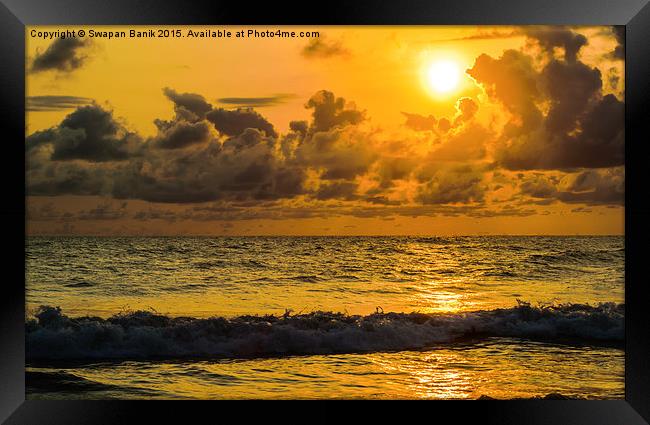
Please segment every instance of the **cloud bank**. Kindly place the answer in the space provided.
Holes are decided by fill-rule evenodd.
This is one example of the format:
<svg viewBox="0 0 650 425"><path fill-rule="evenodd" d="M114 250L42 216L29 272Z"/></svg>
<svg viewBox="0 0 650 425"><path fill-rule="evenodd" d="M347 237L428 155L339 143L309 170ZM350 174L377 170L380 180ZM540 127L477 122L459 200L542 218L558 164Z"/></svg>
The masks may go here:
<svg viewBox="0 0 650 425"><path fill-rule="evenodd" d="M374 126L368 112L329 90L317 90L304 104L310 119L289 121L289 131L281 135L270 121L254 108L279 102L278 98L218 98L218 104L237 106L232 108L214 106L200 93L183 93L169 87L162 89L174 117L154 121L158 133L148 138L130 131L110 111L79 97L45 97L32 99L33 108L76 108L57 125L26 137L27 194L33 196L94 195L115 200L76 214L79 220L107 220L127 217L141 221L278 219L339 216L374 217L437 215L481 217L534 215L547 205L621 206L624 198L624 101L605 91L600 69L582 61L581 52L589 40L570 29L537 27L524 32L534 49L506 50L498 57L481 54L467 71L487 97L459 98L451 116L435 116L425 111L403 111L404 126L395 132ZM47 50L40 57L40 67L56 62L52 57L65 57L63 69L72 69L82 63ZM312 39L308 55L336 55L336 45L323 46L321 39ZM50 207L32 212L32 219L49 220L72 219ZM129 201L147 201L158 206L132 213L126 206ZM74 57L80 46L68 46ZM499 120L485 120L495 114ZM169 210L157 204L170 204Z"/></svg>

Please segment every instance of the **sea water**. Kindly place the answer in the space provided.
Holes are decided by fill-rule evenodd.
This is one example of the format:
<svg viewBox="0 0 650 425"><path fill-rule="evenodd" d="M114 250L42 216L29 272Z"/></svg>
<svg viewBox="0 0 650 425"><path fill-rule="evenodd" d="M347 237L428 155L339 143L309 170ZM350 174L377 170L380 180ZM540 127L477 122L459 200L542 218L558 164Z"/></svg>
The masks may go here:
<svg viewBox="0 0 650 425"><path fill-rule="evenodd" d="M28 398L480 398L532 398L553 394L584 398L624 398L624 240L623 236L545 237L469 237L29 237L26 242L26 349Z"/></svg>

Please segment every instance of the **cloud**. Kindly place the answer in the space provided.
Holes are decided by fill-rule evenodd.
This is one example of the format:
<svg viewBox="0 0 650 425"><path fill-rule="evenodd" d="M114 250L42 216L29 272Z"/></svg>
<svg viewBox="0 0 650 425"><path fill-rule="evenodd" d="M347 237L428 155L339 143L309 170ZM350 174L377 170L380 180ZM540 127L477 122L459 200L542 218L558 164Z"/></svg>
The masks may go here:
<svg viewBox="0 0 650 425"><path fill-rule="evenodd" d="M56 128L34 134L27 139L27 150L33 152L33 167L43 167L42 161L49 160L50 170L60 174L62 179L51 179L48 183L35 171L30 176L32 190L40 194L111 193L117 199L140 199L151 202L174 203L197 203L228 199L286 199L310 193L323 198L327 184L307 190L305 186L307 169L315 170L324 180L349 180L366 172L377 156L370 146L359 141L368 136L357 131L352 123L361 120L361 112L344 107L345 101L330 94L314 97L308 107L319 109L311 123L293 123L297 145L283 154L277 134L264 118L251 109L230 111L222 109L207 110L201 96L167 90L170 99L175 103L176 117L170 121L156 120L159 134L130 149L116 150L121 147L116 136L127 132L112 117L110 113L96 106L81 108L71 114ZM123 165L99 171L76 163L65 169L59 162L73 159L93 161L125 160ZM104 175L106 185L83 186L81 180ZM211 122L224 137L220 138L208 131ZM65 136L79 138L64 144ZM349 187L346 181L339 187ZM316 128L328 130L315 132ZM206 119L197 119L204 114Z"/></svg>
<svg viewBox="0 0 650 425"><path fill-rule="evenodd" d="M584 35L574 32L566 27L558 26L548 26L544 27L529 27L524 30L525 34L530 38L538 42L541 47L552 57L555 48L562 48L564 52L564 60L570 63L576 62L578 53L583 46L587 45L588 41Z"/></svg>
<svg viewBox="0 0 650 425"><path fill-rule="evenodd" d="M230 136L237 136L243 133L245 129L252 128L263 131L268 135L274 137L278 136L272 124L267 121L264 117L251 108L240 108L233 110L228 110L221 108L211 110L206 115L206 119L211 122L220 133Z"/></svg>
<svg viewBox="0 0 650 425"><path fill-rule="evenodd" d="M374 142L369 139L370 135L355 128L336 128L329 131L317 132L309 135L302 140L294 152L294 157L291 163L299 167L310 167L320 171L320 178L327 180L345 179L349 180L366 173L374 162L378 159L379 155L373 147Z"/></svg>
<svg viewBox="0 0 650 425"><path fill-rule="evenodd" d="M343 46L341 41L330 41L321 36L317 38L311 38L308 43L304 47L301 52L304 57L311 58L327 58L335 56L347 56L351 53Z"/></svg>
<svg viewBox="0 0 650 425"><path fill-rule="evenodd" d="M195 121L199 119L203 119L207 113L212 109L212 105L207 102L204 97L198 94L190 93L179 93L170 88L167 87L163 89L164 95L173 102L177 116L190 121Z"/></svg>
<svg viewBox="0 0 650 425"><path fill-rule="evenodd" d="M41 53L37 53L33 60L30 68L32 72L39 72L53 70L61 72L71 72L81 67L86 61L88 57L85 52L91 44L90 39L82 39L74 37L59 38L52 42L45 51Z"/></svg>
<svg viewBox="0 0 650 425"><path fill-rule="evenodd" d="M484 159L487 153L486 147L489 141L495 137L492 131L477 123L474 119L479 107L476 101L467 97L461 97L456 103L456 113L452 120L445 118L438 120L432 115L426 116L402 112L407 118L406 127L416 131L430 131L434 133L427 136L432 148L422 161L432 163L443 161L469 162Z"/></svg>
<svg viewBox="0 0 650 425"><path fill-rule="evenodd" d="M462 97L457 100L455 107L457 111L453 124L449 119L445 118L438 120L432 115L425 116L420 114L403 112L402 113L407 119L405 126L415 131L433 131L437 129L443 132L447 131L453 127L460 125L463 122L471 120L478 110L478 104L472 99L468 97Z"/></svg>
<svg viewBox="0 0 650 425"><path fill-rule="evenodd" d="M578 131L572 131L568 133L554 133L543 127L538 128L520 135L512 139L495 153L497 161L506 168L514 170L541 169L564 169L612 167L624 164L624 104L613 95L609 94L594 102L577 120Z"/></svg>
<svg viewBox="0 0 650 425"><path fill-rule="evenodd" d="M401 112L407 119L405 126L413 130L418 131L431 131L435 130L437 122L436 118L432 115L425 116L413 113Z"/></svg>
<svg viewBox="0 0 650 425"><path fill-rule="evenodd" d="M327 131L338 126L344 126L350 124L357 124L365 119L364 113L346 105L345 99L341 97L336 97L332 92L325 90L321 90L311 97L305 107L313 109L312 114L312 122L311 129L314 131Z"/></svg>
<svg viewBox="0 0 650 425"><path fill-rule="evenodd" d="M356 183L345 181L337 181L339 182L334 182L322 184L314 196L315 198L320 200L333 199L338 199L351 200L358 199L358 195L355 193L358 186Z"/></svg>
<svg viewBox="0 0 650 425"><path fill-rule="evenodd" d="M50 161L39 167L28 166L26 177L26 193L31 196L45 196L76 195L87 196L108 194L114 175L111 171L101 168L92 167L74 162L64 162ZM29 158L26 163L30 164Z"/></svg>
<svg viewBox="0 0 650 425"><path fill-rule="evenodd" d="M567 174L563 176L557 176L535 175L527 177L520 185L520 190L522 194L535 198L555 200L570 204L603 205L624 205L624 197L625 175L622 167L603 170L586 170L581 172Z"/></svg>
<svg viewBox="0 0 650 425"><path fill-rule="evenodd" d="M478 110L478 104L472 99L467 97L463 97L458 100L456 104L456 108L458 112L458 121L468 121L472 119Z"/></svg>
<svg viewBox="0 0 650 425"><path fill-rule="evenodd" d="M608 81L609 85L612 90L617 90L621 77L619 71L615 68L613 67L609 69L607 76Z"/></svg>
<svg viewBox="0 0 650 425"><path fill-rule="evenodd" d="M26 218L30 221L64 221L73 219L74 215L69 212L65 212L57 209L53 201L39 206L28 205L26 209Z"/></svg>
<svg viewBox="0 0 650 425"><path fill-rule="evenodd" d="M290 198L302 192L304 171L285 164L277 154L275 139L256 129L248 128L240 135L226 139L221 143L217 140L213 140L199 148L179 154L170 150L151 152L146 156L133 161L116 176L113 187L113 195L119 199L140 199L152 202L173 203L196 203L227 199L267 199Z"/></svg>
<svg viewBox="0 0 650 425"><path fill-rule="evenodd" d="M309 123L306 121L291 121L289 125L291 131L298 133L304 136L306 133L309 127Z"/></svg>
<svg viewBox="0 0 650 425"><path fill-rule="evenodd" d="M236 97L220 98L216 100L221 104L234 105L241 107L266 107L284 103L289 99L296 97L294 94L278 94L268 97Z"/></svg>
<svg viewBox="0 0 650 425"><path fill-rule="evenodd" d="M127 217L128 213L127 207L128 203L126 202L122 202L117 205L110 201L106 201L97 205L93 208L82 210L74 216L79 220L116 220Z"/></svg>
<svg viewBox="0 0 650 425"><path fill-rule="evenodd" d="M164 149L179 149L194 145L208 142L211 138L210 128L205 121L195 123L183 121L179 121L169 126L162 126L160 133L154 140L155 146Z"/></svg>
<svg viewBox="0 0 650 425"><path fill-rule="evenodd" d="M418 164L417 159L411 156L398 156L396 157L386 157L380 158L377 162L376 171L380 189L381 188L391 188L397 180L405 180L409 179L411 174L415 169Z"/></svg>
<svg viewBox="0 0 650 425"><path fill-rule="evenodd" d="M27 104L26 108L29 112L52 111L56 111L68 109L73 109L79 106L90 104L93 102L90 98L71 96L61 96L52 95L48 96L31 96L27 97Z"/></svg>
<svg viewBox="0 0 650 425"><path fill-rule="evenodd" d="M617 44L613 51L608 56L613 59L625 60L625 26L619 25L617 26L612 26L611 30L617 42Z"/></svg>
<svg viewBox="0 0 650 425"><path fill-rule="evenodd" d="M239 136L247 129L258 129L273 137L278 137L274 127L261 115L251 108L238 108L234 110L219 108L214 109L210 103L201 95L193 93L179 93L169 87L163 90L166 97L174 103L175 118L170 121L157 119L154 122L160 132L155 141L155 146L166 149L176 149L206 142L211 138L208 122L212 124L215 129L225 136Z"/></svg>
<svg viewBox="0 0 650 425"><path fill-rule="evenodd" d="M534 174L520 184L520 189L521 193L537 198L554 198L557 193L557 179L553 180L543 175Z"/></svg>
<svg viewBox="0 0 650 425"><path fill-rule="evenodd" d="M520 36L524 33L522 29L515 28L503 30L497 29L484 30L480 29L474 34L468 36L453 38L452 39L438 40L436 41L456 41L479 40L487 40L500 39L511 38L515 37Z"/></svg>
<svg viewBox="0 0 650 425"><path fill-rule="evenodd" d="M163 220L169 222L173 222L179 219L179 214L175 211L156 208L150 208L146 210L139 210L133 214L133 218L140 221L159 220Z"/></svg>
<svg viewBox="0 0 650 425"><path fill-rule="evenodd" d="M597 168L618 166L624 164L624 103L611 94L603 95L601 72L577 59L577 54L585 42L582 37L565 29L528 31L546 48L560 47L565 50L565 60L552 58L539 70L535 69L532 57L520 51L508 50L497 60L486 55L480 55L468 73L483 86L490 97L502 103L513 116L504 128L495 153L496 163L511 170Z"/></svg>
<svg viewBox="0 0 650 425"><path fill-rule="evenodd" d="M41 205L28 205L27 212L27 217L30 221L53 222L72 222L80 220L89 221L109 221L127 218L131 215L127 202L115 202L109 199L107 200L101 200L98 204L91 208L72 211L65 211L56 207L52 201Z"/></svg>
<svg viewBox="0 0 650 425"><path fill-rule="evenodd" d="M99 106L94 104L80 107L70 114L56 127L34 133L26 138L26 148L27 152L47 144L52 146L51 160L61 161L79 159L93 162L122 161L129 158L139 141L139 137L125 129L122 125L113 119L112 112L104 110Z"/></svg>
<svg viewBox="0 0 650 425"><path fill-rule="evenodd" d="M426 179L426 183L418 188L417 200L423 204L452 204L457 203L482 202L487 188L483 183L483 176L480 170L468 164L449 167L437 167L430 177ZM426 177L421 175L420 178Z"/></svg>
<svg viewBox="0 0 650 425"><path fill-rule="evenodd" d="M510 111L521 119L521 127L524 128L538 124L542 117L536 104L541 98L541 94L538 88L538 73L534 67L533 58L518 50L506 50L500 58L495 59L483 53L476 59L473 67L466 72L483 86L490 97L497 99Z"/></svg>
<svg viewBox="0 0 650 425"><path fill-rule="evenodd" d="M79 107L56 126L30 135L26 140L27 194L38 196L76 195L108 197L119 200L138 200L156 204L178 204L170 209L128 210L122 203L103 205L74 213L79 220L105 219L230 221L235 220L325 217L348 215L356 217L377 217L434 215L483 217L532 215L536 206L555 202L607 205L621 195L621 178L596 169L597 176L561 180L585 171L555 172L558 177L547 182L527 182L528 171L518 179L490 177L497 167L526 170L598 166L590 149L602 151L604 145L617 138L616 128L605 118L620 115L622 103L612 95L601 95L600 75L579 61L549 60L540 69L524 52L508 51L500 59L482 55L469 73L483 85L488 96L505 106L507 123L501 132L497 125L482 120L484 104L472 98L458 98L455 114L447 118L405 113L408 129L396 129L394 134L372 126L362 109L327 90L318 91L304 104L311 116L307 121L290 121L288 133L279 136L269 121L250 107L230 110L212 107L201 94L180 93L168 88L163 91L174 107L174 118L155 121L158 133L146 139L130 132L107 111L94 104ZM492 188L497 184L520 190L519 198L499 204L492 201ZM563 80L577 81L570 98L562 88Z"/></svg>
<svg viewBox="0 0 650 425"><path fill-rule="evenodd" d="M493 135L490 131L478 124L472 124L455 129L447 135L444 141L441 145L431 152L430 158L440 161L455 161L466 162L485 158L486 154L486 145L488 141Z"/></svg>
<svg viewBox="0 0 650 425"><path fill-rule="evenodd" d="M553 60L543 69L540 78L540 82L551 102L551 107L546 117L546 127L552 134L565 133L574 129L581 113L587 108L589 101L597 95L602 87L601 72L596 68L591 68L581 62L565 62Z"/></svg>

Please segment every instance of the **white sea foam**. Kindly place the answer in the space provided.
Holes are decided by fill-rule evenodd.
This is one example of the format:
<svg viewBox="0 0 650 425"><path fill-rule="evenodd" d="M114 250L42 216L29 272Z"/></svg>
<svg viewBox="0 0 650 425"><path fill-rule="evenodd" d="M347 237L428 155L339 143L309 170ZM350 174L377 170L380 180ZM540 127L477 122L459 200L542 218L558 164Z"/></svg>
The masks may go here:
<svg viewBox="0 0 650 425"><path fill-rule="evenodd" d="M63 314L59 308L41 307L34 318L26 322L26 355L28 359L91 359L216 357L237 358L315 354L346 353L398 350L424 349L468 339L492 337L511 337L565 343L621 344L624 337L624 304L605 303L594 306L579 304L537 307L522 303L516 307L456 314L380 313L363 316L351 316L340 313L320 312L290 316L242 316L234 318L213 317L208 319L186 318L174 318L143 311L115 315L107 319L89 317L71 318Z"/></svg>

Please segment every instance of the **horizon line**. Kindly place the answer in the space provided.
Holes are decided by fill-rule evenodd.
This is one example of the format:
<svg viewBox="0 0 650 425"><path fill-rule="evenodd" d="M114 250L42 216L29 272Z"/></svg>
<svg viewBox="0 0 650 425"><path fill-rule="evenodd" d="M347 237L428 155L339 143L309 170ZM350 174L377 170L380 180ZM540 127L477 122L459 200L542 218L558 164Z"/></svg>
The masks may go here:
<svg viewBox="0 0 650 425"><path fill-rule="evenodd" d="M450 234L446 235L426 234L372 234L368 235L360 234L307 234L303 235L285 234L222 234L218 235L210 234L180 234L176 235L166 234L144 234L140 235L134 234L115 235L99 234L25 234L26 238L37 237L129 237L137 238L138 237L209 237L217 238L222 237L444 237L545 237L606 237L625 236L625 234Z"/></svg>

